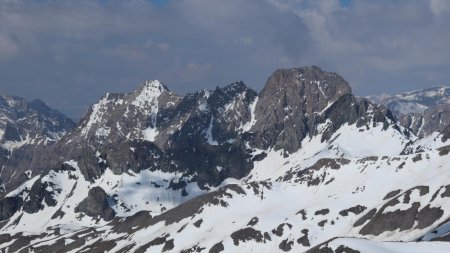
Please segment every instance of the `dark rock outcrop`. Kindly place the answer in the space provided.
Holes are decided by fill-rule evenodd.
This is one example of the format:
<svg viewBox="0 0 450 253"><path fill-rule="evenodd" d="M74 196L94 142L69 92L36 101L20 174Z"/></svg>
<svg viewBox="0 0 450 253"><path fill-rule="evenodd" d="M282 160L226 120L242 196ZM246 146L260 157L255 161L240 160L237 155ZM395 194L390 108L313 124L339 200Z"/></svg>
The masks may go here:
<svg viewBox="0 0 450 253"><path fill-rule="evenodd" d="M105 192L101 187L95 187L90 189L86 198L75 208L75 212L80 212L85 214L91 217L97 218L101 218L107 221L109 221L113 219L115 215L115 211L108 205L108 197Z"/></svg>
<svg viewBox="0 0 450 253"><path fill-rule="evenodd" d="M283 148L289 152L295 152L300 148L301 142L310 131L311 125L307 123L314 115L320 113L332 103L338 100L341 96L351 93L351 89L348 83L341 77L337 74L323 71L319 68L314 66L295 69L281 69L274 72L269 78L264 88L259 95L258 102L256 106L255 112L257 123L250 130L256 133L256 142L258 146L262 148L275 147L275 149L279 149Z"/></svg>
<svg viewBox="0 0 450 253"><path fill-rule="evenodd" d="M16 213L21 207L23 202L22 198L18 197L7 197L0 200L0 220L3 220L8 219Z"/></svg>

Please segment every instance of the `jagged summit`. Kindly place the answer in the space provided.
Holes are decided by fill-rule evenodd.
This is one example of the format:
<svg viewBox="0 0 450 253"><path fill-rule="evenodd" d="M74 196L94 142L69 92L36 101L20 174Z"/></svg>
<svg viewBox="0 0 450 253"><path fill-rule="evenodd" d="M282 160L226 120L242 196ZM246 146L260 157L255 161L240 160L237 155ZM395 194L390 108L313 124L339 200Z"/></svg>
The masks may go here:
<svg viewBox="0 0 450 253"><path fill-rule="evenodd" d="M160 81L158 80L145 80L143 84L139 86L136 90L136 92L140 93L145 91L149 91L158 92L170 91L168 87Z"/></svg>
<svg viewBox="0 0 450 253"><path fill-rule="evenodd" d="M315 66L308 67L276 70L268 79L263 89L259 94L257 103L255 107L255 124L251 127L250 131L257 133L261 147L281 147L285 148L290 152L294 152L298 150L304 137L311 133L314 123L314 119L315 115L321 114L339 99L345 95L351 95L351 89L348 83L341 77L334 73L324 71Z"/></svg>
<svg viewBox="0 0 450 253"><path fill-rule="evenodd" d="M243 81L238 81L233 83L232 83L222 88L218 87L215 89L222 89L226 91L240 91L244 90L249 89Z"/></svg>

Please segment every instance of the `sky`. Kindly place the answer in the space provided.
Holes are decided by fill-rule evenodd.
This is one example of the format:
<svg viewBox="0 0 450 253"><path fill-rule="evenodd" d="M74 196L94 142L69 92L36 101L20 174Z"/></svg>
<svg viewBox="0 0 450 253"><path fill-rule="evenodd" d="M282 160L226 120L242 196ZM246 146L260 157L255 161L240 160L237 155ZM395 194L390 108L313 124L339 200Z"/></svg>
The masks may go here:
<svg viewBox="0 0 450 253"><path fill-rule="evenodd" d="M0 0L0 93L32 99L37 98L75 119L79 119L91 105L107 92L130 92L146 80L158 79L179 95L205 88L211 89L241 80L257 91L261 90L269 76L275 69L315 65L343 76L351 85L355 95L362 96L385 93L392 93L450 84L450 1L445 0L210 0L26 0Z"/></svg>

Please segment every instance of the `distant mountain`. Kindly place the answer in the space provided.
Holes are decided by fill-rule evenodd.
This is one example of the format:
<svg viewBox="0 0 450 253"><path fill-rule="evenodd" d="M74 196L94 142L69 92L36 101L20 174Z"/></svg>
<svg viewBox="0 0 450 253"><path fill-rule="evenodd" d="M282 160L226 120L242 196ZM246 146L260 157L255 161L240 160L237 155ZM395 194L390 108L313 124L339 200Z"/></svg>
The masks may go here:
<svg viewBox="0 0 450 253"><path fill-rule="evenodd" d="M58 140L76 125L72 120L61 113L48 107L45 103L40 100L34 100L29 102L22 98L0 94L0 168L4 165L14 151L25 145L45 145L56 142Z"/></svg>
<svg viewBox="0 0 450 253"><path fill-rule="evenodd" d="M384 94L380 96L370 96L368 98L377 103L383 104L393 112L401 123L412 130L417 135L423 137L437 131L443 131L450 123L450 87L437 87L407 92L392 96Z"/></svg>
<svg viewBox="0 0 450 253"><path fill-rule="evenodd" d="M0 95L0 139L4 147L7 147L9 143L11 148L17 147L26 143L32 143L38 141L54 141L58 140L76 125L72 120L61 113L48 107L42 100L34 100L30 102L18 97Z"/></svg>
<svg viewBox="0 0 450 253"><path fill-rule="evenodd" d="M303 252L370 252L382 249L408 253L412 247L447 253L450 221L450 172L447 167L450 162L450 127L419 138L397 120L398 116L383 106L353 95L349 84L339 75L312 66L299 68L276 70L268 79L262 91L258 93L240 82L211 90L203 90L183 96L177 95L159 81L147 81L130 93L106 94L93 106L79 124L52 145L29 144L12 153L0 175L4 189L0 199L0 249L10 252Z"/></svg>
<svg viewBox="0 0 450 253"><path fill-rule="evenodd" d="M433 88L427 88L422 90L418 90L407 92L392 96L385 94L378 96L369 96L368 98L375 102L383 104L387 106L393 113L398 114L423 113L427 109L434 106L444 104L450 104L450 87L435 87Z"/></svg>

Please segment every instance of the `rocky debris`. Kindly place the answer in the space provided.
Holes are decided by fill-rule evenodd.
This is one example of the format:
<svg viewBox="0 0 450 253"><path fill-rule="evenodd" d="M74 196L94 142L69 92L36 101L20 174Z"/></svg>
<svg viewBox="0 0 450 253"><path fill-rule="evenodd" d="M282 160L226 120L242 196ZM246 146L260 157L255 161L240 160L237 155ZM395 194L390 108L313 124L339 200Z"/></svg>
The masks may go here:
<svg viewBox="0 0 450 253"><path fill-rule="evenodd" d="M222 242L220 242L212 246L210 250L209 249L209 253L219 253L223 251L224 251L224 247Z"/></svg>
<svg viewBox="0 0 450 253"><path fill-rule="evenodd" d="M316 212L313 214L317 216L318 215L325 215L329 213L329 209L327 208L323 209L321 209L316 211Z"/></svg>
<svg viewBox="0 0 450 253"><path fill-rule="evenodd" d="M337 247L332 247L331 244L336 238L334 238L327 241L313 247L306 251L306 253L362 253L359 251L351 248L351 247L344 245L340 245Z"/></svg>
<svg viewBox="0 0 450 253"><path fill-rule="evenodd" d="M308 229L302 229L302 231L301 231L303 235L303 236L297 239L297 243L309 248L310 244L308 237L309 231Z"/></svg>
<svg viewBox="0 0 450 253"><path fill-rule="evenodd" d="M193 223L194 226L198 228L200 227L203 221L204 220L200 219Z"/></svg>
<svg viewBox="0 0 450 253"><path fill-rule="evenodd" d="M188 253L201 252L207 248L203 247L202 247L197 244L198 245L194 245L194 246L187 249L181 250L180 253Z"/></svg>
<svg viewBox="0 0 450 253"><path fill-rule="evenodd" d="M398 195L401 191L400 189L396 190L395 190L388 193L386 195L383 199L384 200L386 200L394 197Z"/></svg>
<svg viewBox="0 0 450 253"><path fill-rule="evenodd" d="M442 156L448 155L450 152L450 145L446 145L446 146L441 147L437 149L439 151L439 155Z"/></svg>
<svg viewBox="0 0 450 253"><path fill-rule="evenodd" d="M95 218L101 218L107 221L109 221L113 219L115 215L115 211L109 206L108 201L108 197L105 192L101 187L94 187L89 190L88 195L83 201L79 203L77 207L75 208L75 212L80 212L85 214L88 216Z"/></svg>
<svg viewBox="0 0 450 253"><path fill-rule="evenodd" d="M247 228L244 228L234 232L230 235L233 240L234 245L238 246L240 241L241 242L245 243L246 241L250 241L263 242L264 239L262 234L261 231L256 230L250 227L245 227Z"/></svg>
<svg viewBox="0 0 450 253"><path fill-rule="evenodd" d="M279 244L279 248L285 252L287 252L291 250L293 245L294 245L294 241L292 240L286 239L284 240Z"/></svg>
<svg viewBox="0 0 450 253"><path fill-rule="evenodd" d="M318 226L323 228L328 222L328 220L326 219L324 220L323 220L317 223Z"/></svg>
<svg viewBox="0 0 450 253"><path fill-rule="evenodd" d="M272 230L272 233L277 236L279 237L283 236L284 228L285 226L289 228L290 230L292 227L292 225L288 223L281 223L283 224L279 224L277 228Z"/></svg>
<svg viewBox="0 0 450 253"><path fill-rule="evenodd" d="M377 212L377 209L375 208L373 209L372 209L355 222L353 226L356 227L358 227L364 224L368 221L374 217Z"/></svg>
<svg viewBox="0 0 450 253"><path fill-rule="evenodd" d="M367 207L359 205L353 207L346 209L345 209L339 212L340 215L343 216L348 216L350 212L351 213L354 213L352 214L358 215L363 212L367 209Z"/></svg>
<svg viewBox="0 0 450 253"><path fill-rule="evenodd" d="M248 222L247 226L253 226L257 224L259 220L258 217L254 217Z"/></svg>
<svg viewBox="0 0 450 253"><path fill-rule="evenodd" d="M301 215L302 219L302 220L306 220L307 219L306 212L304 209L301 210L296 213L296 215Z"/></svg>
<svg viewBox="0 0 450 253"><path fill-rule="evenodd" d="M433 223L441 218L443 214L443 210L439 207L430 207L430 204L422 208L420 203L411 201L410 196L414 191L418 191L421 197L429 193L429 186L417 186L406 191L402 194L390 200L385 204L376 212L372 210L362 218L355 223L355 225L364 223L364 219L370 219L368 223L360 230L360 234L365 235L379 235L386 231L394 231L398 229L401 231L412 229L423 229L432 225ZM399 204L408 205L408 208L404 207L393 211L386 211L387 208L396 206Z"/></svg>
<svg viewBox="0 0 450 253"><path fill-rule="evenodd" d="M321 158L312 166L309 168L318 171L323 168L326 167L337 170L338 169L342 166L340 165L345 165L350 163L350 160L343 158L338 158L334 159L328 158Z"/></svg>

